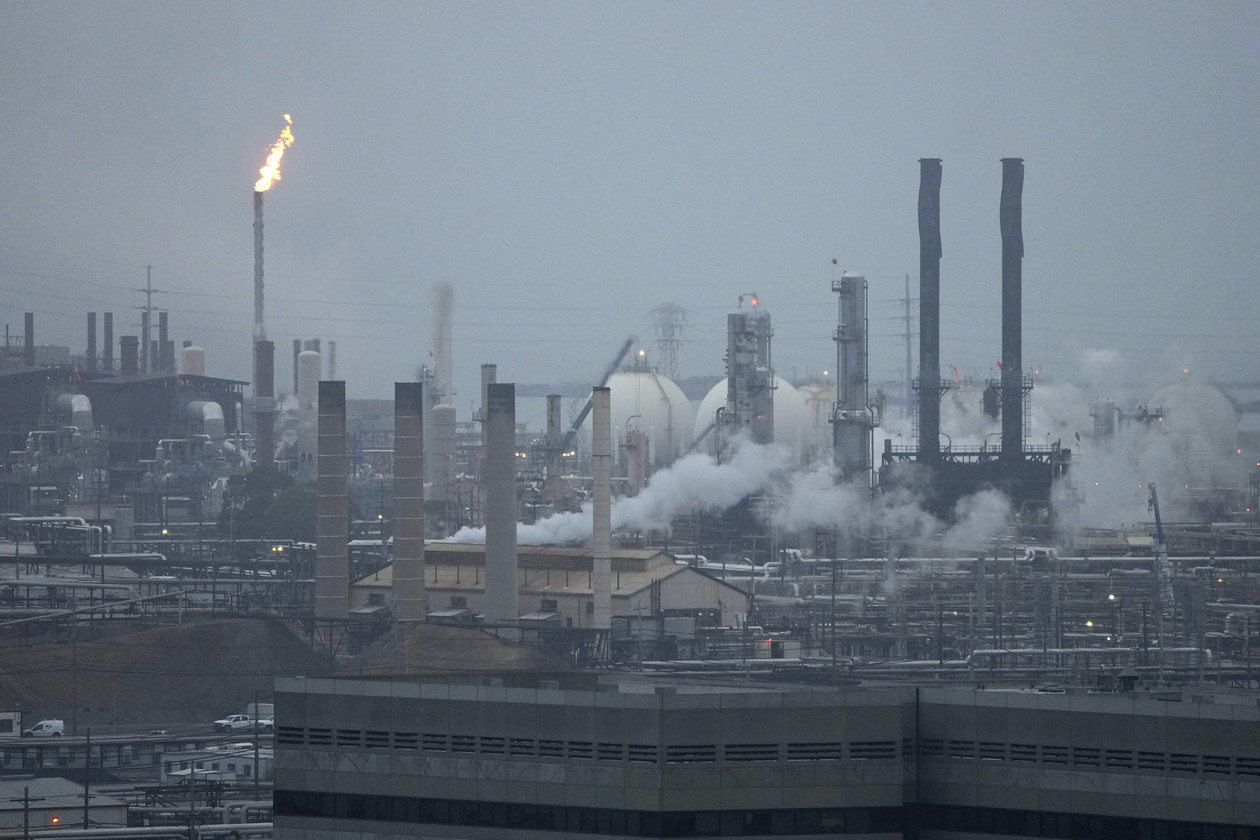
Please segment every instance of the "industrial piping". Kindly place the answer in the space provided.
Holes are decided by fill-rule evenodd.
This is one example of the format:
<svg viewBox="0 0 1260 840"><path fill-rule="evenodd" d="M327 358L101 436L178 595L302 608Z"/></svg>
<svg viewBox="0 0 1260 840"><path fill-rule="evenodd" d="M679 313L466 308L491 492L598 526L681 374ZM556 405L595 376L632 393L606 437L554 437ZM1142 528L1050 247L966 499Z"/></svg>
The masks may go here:
<svg viewBox="0 0 1260 840"><path fill-rule="evenodd" d="M1024 440L1023 405L1026 390L1022 370L1022 260L1024 251L1022 232L1022 191L1024 175L1023 159L1004 157L1000 211L1000 225L1002 244L1002 424L1001 459L1010 462L1022 460Z"/></svg>
<svg viewBox="0 0 1260 840"><path fill-rule="evenodd" d="M319 387L318 460L316 536L317 550L315 574L315 619L344 619L348 616L349 602L347 528L348 459L347 455L345 387L344 381L320 381Z"/></svg>
<svg viewBox="0 0 1260 840"><path fill-rule="evenodd" d="M423 474L423 385L417 382L395 382L394 448L393 587L396 614L400 621L423 621L425 617Z"/></svg>
<svg viewBox="0 0 1260 840"><path fill-rule="evenodd" d="M609 629L611 625L611 434L610 388L601 386L593 388L593 508L592 531L593 595L593 626L597 629Z"/></svg>
<svg viewBox="0 0 1260 840"><path fill-rule="evenodd" d="M918 460L929 464L940 460L940 408L941 386L939 352L940 328L939 314L941 241L940 232L940 192L942 171L940 159L920 159L920 186L918 202L918 220L920 244L920 352L918 389L919 425Z"/></svg>
<svg viewBox="0 0 1260 840"><path fill-rule="evenodd" d="M517 516L515 422L515 389L512 383L494 383L487 387L487 413L488 441L486 467L486 492L485 617L488 624L515 623L519 617L516 550L516 520Z"/></svg>

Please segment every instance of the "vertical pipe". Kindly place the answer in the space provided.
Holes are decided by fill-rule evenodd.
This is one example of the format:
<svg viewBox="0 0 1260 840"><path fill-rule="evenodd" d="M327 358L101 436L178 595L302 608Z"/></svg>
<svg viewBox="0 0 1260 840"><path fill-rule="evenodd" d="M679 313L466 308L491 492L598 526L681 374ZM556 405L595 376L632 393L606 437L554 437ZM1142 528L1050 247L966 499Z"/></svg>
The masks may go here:
<svg viewBox="0 0 1260 840"><path fill-rule="evenodd" d="M316 533L317 553L315 575L315 618L320 619L343 619L348 615L349 597L347 547L347 497L348 467L346 433L345 383L341 381L320 381L319 387L318 460Z"/></svg>
<svg viewBox="0 0 1260 840"><path fill-rule="evenodd" d="M423 384L416 382L395 382L394 448L393 469L394 475L393 584L396 613L401 621L421 621L425 620L423 477L422 463L423 455Z"/></svg>
<svg viewBox="0 0 1260 840"><path fill-rule="evenodd" d="M593 389L593 499L592 540L593 576L593 626L597 629L609 629L611 625L611 452L610 389L604 385Z"/></svg>
<svg viewBox="0 0 1260 840"><path fill-rule="evenodd" d="M264 264L263 243L263 193L255 190L254 195L254 335L255 341L265 339L264 315L264 277L263 268Z"/></svg>
<svg viewBox="0 0 1260 840"><path fill-rule="evenodd" d="M97 370L97 325L96 312L89 312L87 315L87 370L92 371Z"/></svg>
<svg viewBox="0 0 1260 840"><path fill-rule="evenodd" d="M331 340L328 343L328 356L327 375L330 380L336 380L336 342Z"/></svg>
<svg viewBox="0 0 1260 840"><path fill-rule="evenodd" d="M148 373L151 368L150 312L147 308L141 311L141 326L139 366L139 372L144 373Z"/></svg>
<svg viewBox="0 0 1260 840"><path fill-rule="evenodd" d="M28 367L35 367L34 321L34 312L28 312L24 314L24 365Z"/></svg>
<svg viewBox="0 0 1260 840"><path fill-rule="evenodd" d="M920 312L919 427L918 460L928 463L938 461L940 456L940 384L939 337L940 261L942 254L940 231L940 192L942 173L940 159L920 159L921 171L918 211L920 246Z"/></svg>
<svg viewBox="0 0 1260 840"><path fill-rule="evenodd" d="M561 447L564 437L561 414L561 394L549 394L546 398L546 434L548 458L546 467L548 480L557 480L562 472L563 454Z"/></svg>
<svg viewBox="0 0 1260 840"><path fill-rule="evenodd" d="M516 549L517 498L516 494L515 399L514 383L493 383L487 387L487 407L488 445L486 469L486 494L485 619L490 624L514 622L519 618Z"/></svg>
<svg viewBox="0 0 1260 840"><path fill-rule="evenodd" d="M255 341L254 365L258 377L255 383L255 398L253 402L253 410L256 440L256 462L259 467L270 468L274 465L274 343L266 340Z"/></svg>
<svg viewBox="0 0 1260 840"><path fill-rule="evenodd" d="M169 372L168 359L167 360L169 336L169 317L167 311L162 310L158 312L159 318L159 334L158 343L159 351L157 355L157 363L154 367L156 372Z"/></svg>
<svg viewBox="0 0 1260 840"><path fill-rule="evenodd" d="M104 314L103 333L103 368L110 371L114 370L113 335L113 312L106 312Z"/></svg>
<svg viewBox="0 0 1260 840"><path fill-rule="evenodd" d="M138 374L138 336L125 335L120 337L120 373L125 376Z"/></svg>
<svg viewBox="0 0 1260 840"><path fill-rule="evenodd" d="M1002 244L1002 428L1001 457L1007 461L1022 460L1024 440L1023 407L1024 392L1022 366L1022 259L1024 250L1022 232L1022 191L1024 176L1023 160L1018 158L1002 158L1002 186L1000 204L1000 225Z"/></svg>

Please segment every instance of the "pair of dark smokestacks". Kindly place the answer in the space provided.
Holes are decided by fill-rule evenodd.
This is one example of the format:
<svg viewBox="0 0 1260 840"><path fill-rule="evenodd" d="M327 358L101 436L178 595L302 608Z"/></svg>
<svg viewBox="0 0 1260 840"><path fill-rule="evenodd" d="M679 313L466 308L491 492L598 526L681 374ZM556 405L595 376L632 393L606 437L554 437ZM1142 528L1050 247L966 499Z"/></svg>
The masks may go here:
<svg viewBox="0 0 1260 840"><path fill-rule="evenodd" d="M1002 360L1001 385L1002 423L1001 458L1006 461L1022 460L1024 439L1023 404L1027 389L1022 372L1022 194L1024 167L1022 158L1004 158L999 218L1002 243ZM940 159L920 159L921 173L918 209L920 244L920 366L918 400L919 404L919 461L935 462L940 460L940 404L941 388L939 347L940 331L940 261L942 254L940 231L940 192L942 171Z"/></svg>

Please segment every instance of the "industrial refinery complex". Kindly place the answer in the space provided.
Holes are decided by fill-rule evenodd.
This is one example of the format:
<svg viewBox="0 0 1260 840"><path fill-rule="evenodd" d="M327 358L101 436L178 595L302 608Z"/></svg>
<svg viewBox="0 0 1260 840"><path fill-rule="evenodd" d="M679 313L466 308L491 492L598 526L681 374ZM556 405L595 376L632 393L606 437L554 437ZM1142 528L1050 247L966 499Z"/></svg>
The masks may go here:
<svg viewBox="0 0 1260 840"><path fill-rule="evenodd" d="M774 367L773 287L731 294L724 349L704 381L673 381L676 330L651 349L613 337L600 375L576 394L499 380L496 361L454 358L455 288L432 289L432 355L388 400L348 400L332 340L296 340L278 356L265 319L263 198L293 137L287 125L255 190L252 370L240 379L207 376L214 361L146 298L139 335L115 334L114 312L88 312L83 346L41 345L37 311L0 350L0 640L0 837L324 838L761 837L961 838L965 837L1260 838L1260 615L1260 470L1260 446L1239 424L1237 400L1186 374L1134 405L1097 397L1081 407L1089 425L1046 422L1034 409L1043 380L1022 353L1023 159L1004 158L995 210L1001 239L1001 364L991 380L941 375L941 160L919 160L918 362L901 397L871 383L868 305L874 282L854 272L833 274L835 375L794 380ZM462 415L455 400L456 367L479 364L480 395ZM1166 453L1149 472L1132 452Z"/></svg>

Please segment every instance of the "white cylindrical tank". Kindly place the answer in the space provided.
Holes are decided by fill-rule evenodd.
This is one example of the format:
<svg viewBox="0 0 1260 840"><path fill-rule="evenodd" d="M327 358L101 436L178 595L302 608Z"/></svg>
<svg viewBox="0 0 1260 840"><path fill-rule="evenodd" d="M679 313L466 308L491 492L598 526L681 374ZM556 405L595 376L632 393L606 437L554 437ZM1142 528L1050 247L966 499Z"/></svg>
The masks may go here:
<svg viewBox="0 0 1260 840"><path fill-rule="evenodd" d="M775 443L787 447L799 456L804 457L810 454L813 437L810 411L797 389L784 379L776 376L773 402ZM727 397L727 382L725 378L714 386L701 402L695 421L696 434L701 434L714 422L717 409L725 406ZM715 432L710 431L701 444L700 450L712 455L714 451Z"/></svg>
<svg viewBox="0 0 1260 840"><path fill-rule="evenodd" d="M300 409L305 410L317 409L318 403L318 383L321 378L321 358L320 353L310 350L300 352L298 359L298 394Z"/></svg>
<svg viewBox="0 0 1260 840"><path fill-rule="evenodd" d="M181 348L181 358L180 369L183 374L205 376L205 352L204 348L194 345Z"/></svg>
<svg viewBox="0 0 1260 840"><path fill-rule="evenodd" d="M630 370L616 373L609 379L612 433L618 452L623 452L630 431L641 431L648 440L649 464L663 465L671 462L689 448L694 438L694 417L690 403L680 388L668 378L650 370Z"/></svg>

